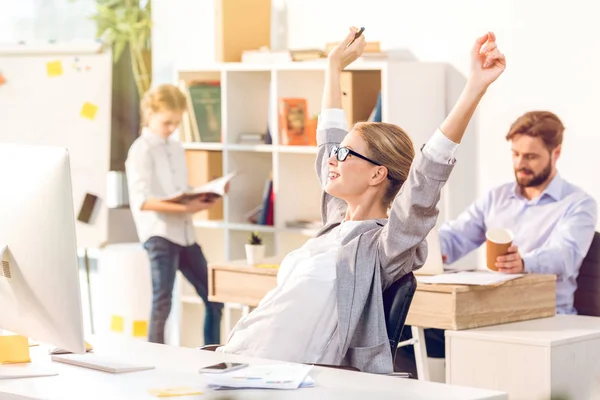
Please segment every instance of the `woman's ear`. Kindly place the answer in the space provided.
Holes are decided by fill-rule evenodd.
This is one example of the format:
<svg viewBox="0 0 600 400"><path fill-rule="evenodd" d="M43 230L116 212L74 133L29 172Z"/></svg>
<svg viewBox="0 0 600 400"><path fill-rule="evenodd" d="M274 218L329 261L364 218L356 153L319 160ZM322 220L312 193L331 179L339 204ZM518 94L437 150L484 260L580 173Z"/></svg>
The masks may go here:
<svg viewBox="0 0 600 400"><path fill-rule="evenodd" d="M382 166L377 166L374 173L372 177L372 181L373 185L381 183L383 181L387 178L388 171L386 167Z"/></svg>

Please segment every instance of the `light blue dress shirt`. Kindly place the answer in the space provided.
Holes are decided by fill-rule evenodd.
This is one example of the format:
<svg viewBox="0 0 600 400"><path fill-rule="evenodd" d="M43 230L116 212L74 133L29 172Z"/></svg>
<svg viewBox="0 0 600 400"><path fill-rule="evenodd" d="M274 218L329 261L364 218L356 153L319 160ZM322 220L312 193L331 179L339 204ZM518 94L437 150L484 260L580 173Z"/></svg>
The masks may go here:
<svg viewBox="0 0 600 400"><path fill-rule="evenodd" d="M529 200L522 196L516 183L505 184L492 190L484 197L473 204L455 220L446 222L439 231L442 252L448 257L446 262L450 264L485 243L485 232L491 228L508 228L514 233L513 243L519 248L519 252L524 262L526 272L552 274L557 275L556 297L558 314L576 314L573 304L575 291L577 287L576 281L581 264L590 246L594 234L597 217L597 205L595 200L579 188L562 179L557 173L545 190L538 198Z"/></svg>

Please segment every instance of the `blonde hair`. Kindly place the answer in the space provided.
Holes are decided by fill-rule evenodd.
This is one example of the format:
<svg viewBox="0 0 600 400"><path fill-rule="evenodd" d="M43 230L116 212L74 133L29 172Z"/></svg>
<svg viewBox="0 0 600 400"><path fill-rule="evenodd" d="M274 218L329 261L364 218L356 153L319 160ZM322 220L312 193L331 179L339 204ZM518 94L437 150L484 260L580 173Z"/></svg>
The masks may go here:
<svg viewBox="0 0 600 400"><path fill-rule="evenodd" d="M378 122L362 122L356 124L353 129L367 142L369 155L367 156L388 169L388 186L383 199L384 205L389 206L395 198L403 184L408 178L409 171L415 156L415 152L413 142L405 131L399 127L393 124Z"/></svg>
<svg viewBox="0 0 600 400"><path fill-rule="evenodd" d="M140 109L142 116L142 124L147 125L149 114L164 111L172 111L181 112L185 111L187 106L186 102L186 98L179 88L171 84L162 84L146 92L141 101Z"/></svg>

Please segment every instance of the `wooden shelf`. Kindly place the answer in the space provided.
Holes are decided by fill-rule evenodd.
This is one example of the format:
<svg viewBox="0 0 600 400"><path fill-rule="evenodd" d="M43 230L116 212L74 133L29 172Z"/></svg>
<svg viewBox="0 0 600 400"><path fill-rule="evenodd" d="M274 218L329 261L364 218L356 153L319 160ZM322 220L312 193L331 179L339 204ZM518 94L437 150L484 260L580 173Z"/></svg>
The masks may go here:
<svg viewBox="0 0 600 400"><path fill-rule="evenodd" d="M194 220L193 223L195 228L208 228L223 229L226 227L226 223L223 221L200 220L199 220Z"/></svg>
<svg viewBox="0 0 600 400"><path fill-rule="evenodd" d="M222 143L213 143L193 142L182 142L182 146L187 150L209 150L216 151L223 150L223 146L224 147Z"/></svg>
<svg viewBox="0 0 600 400"><path fill-rule="evenodd" d="M249 145L233 144L229 144L225 146L226 150L231 151L235 151L258 152L273 152L275 148L273 145L262 144L256 145Z"/></svg>
<svg viewBox="0 0 600 400"><path fill-rule="evenodd" d="M239 231L243 231L252 232L252 231L259 232L269 232L273 233L278 230L272 226L253 224L235 223L227 224L228 229Z"/></svg>
<svg viewBox="0 0 600 400"><path fill-rule="evenodd" d="M317 147L315 146L278 146L278 147L277 151L281 153L303 154L316 154L317 152Z"/></svg>
<svg viewBox="0 0 600 400"><path fill-rule="evenodd" d="M286 228L285 221L319 219L321 189L315 174L314 157L317 152L317 146L285 146L279 142L278 99L284 97L298 97L307 99L307 115L311 116L320 112L326 65L325 60L271 64L225 63L207 65L200 69L177 71L175 84L182 80L208 79L221 81L221 113L222 143L183 143L184 149L222 151L223 174L234 171L245 175L232 182L229 194L223 201L223 221L194 221L199 241L209 263L245 259L245 247L250 231L260 232L267 249L267 257L273 256L282 257L300 246L317 233L318 229ZM395 60L369 59L357 60L348 70L355 71L378 71L381 75L382 121L399 125L409 133L418 150L429 138L447 114L447 73L445 64ZM272 175L275 198L273 215L276 226L257 225L244 222L247 214L261 204L266 180ZM252 132L265 133L268 126L274 143L253 145L237 144L242 134ZM201 300L188 288L178 286L180 303L200 304ZM201 318L191 318L181 314L178 326L184 330L192 324L201 324Z"/></svg>

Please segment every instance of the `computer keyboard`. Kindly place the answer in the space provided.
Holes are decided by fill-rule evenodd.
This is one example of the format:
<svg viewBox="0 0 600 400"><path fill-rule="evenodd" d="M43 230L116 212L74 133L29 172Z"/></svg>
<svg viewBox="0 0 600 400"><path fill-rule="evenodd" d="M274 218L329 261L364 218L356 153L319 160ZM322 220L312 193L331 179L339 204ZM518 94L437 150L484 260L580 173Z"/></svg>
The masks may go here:
<svg viewBox="0 0 600 400"><path fill-rule="evenodd" d="M92 369L98 370L110 373L121 373L147 370L154 369L154 366L137 365L123 362L108 358L99 356L93 353L88 353L84 354L76 354L52 355L51 358L54 361L82 367Z"/></svg>

